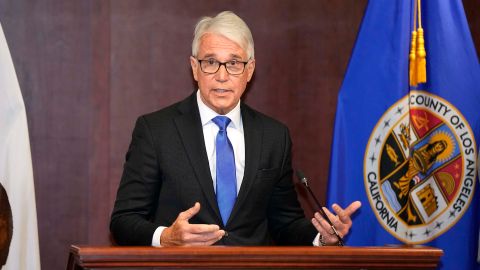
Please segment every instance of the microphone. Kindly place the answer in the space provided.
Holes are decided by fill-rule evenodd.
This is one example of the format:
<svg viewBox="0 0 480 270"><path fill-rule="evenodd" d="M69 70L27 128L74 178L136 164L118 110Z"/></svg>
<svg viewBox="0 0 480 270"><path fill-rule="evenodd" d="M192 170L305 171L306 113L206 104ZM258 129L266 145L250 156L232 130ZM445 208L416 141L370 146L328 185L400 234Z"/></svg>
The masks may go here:
<svg viewBox="0 0 480 270"><path fill-rule="evenodd" d="M306 189L314 200L319 210L320 215L326 220L331 227L338 240L338 245L340 246L344 246L344 243L342 238L339 234L331 221L324 211L322 206L310 188L308 184L308 180L305 176L302 171L296 170L296 174L301 183L305 186Z"/></svg>

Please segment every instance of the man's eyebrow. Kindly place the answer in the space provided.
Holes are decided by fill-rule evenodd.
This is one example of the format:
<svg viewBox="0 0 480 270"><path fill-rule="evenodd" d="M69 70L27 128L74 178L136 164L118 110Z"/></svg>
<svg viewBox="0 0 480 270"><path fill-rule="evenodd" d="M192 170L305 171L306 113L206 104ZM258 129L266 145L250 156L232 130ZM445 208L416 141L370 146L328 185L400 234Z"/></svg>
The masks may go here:
<svg viewBox="0 0 480 270"><path fill-rule="evenodd" d="M231 58L236 59L242 59L242 57L236 54L230 54Z"/></svg>
<svg viewBox="0 0 480 270"><path fill-rule="evenodd" d="M203 58L214 58L215 58L215 60L217 55L214 53L209 53L205 55L204 54ZM242 57L236 54L230 54L230 58L232 59L239 60L237 59L242 59Z"/></svg>
<svg viewBox="0 0 480 270"><path fill-rule="evenodd" d="M203 57L206 58L213 57L213 58L217 55L213 53L208 53L210 54L207 54Z"/></svg>

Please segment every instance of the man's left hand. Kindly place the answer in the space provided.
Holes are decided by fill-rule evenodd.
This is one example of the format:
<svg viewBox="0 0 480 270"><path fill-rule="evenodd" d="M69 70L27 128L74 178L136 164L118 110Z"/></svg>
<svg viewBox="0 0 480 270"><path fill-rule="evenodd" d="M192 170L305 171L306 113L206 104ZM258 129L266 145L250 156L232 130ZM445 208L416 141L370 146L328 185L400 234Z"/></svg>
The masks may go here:
<svg viewBox="0 0 480 270"><path fill-rule="evenodd" d="M338 233L342 238L347 235L352 225L351 215L358 209L362 206L360 201L356 201L351 203L347 208L343 209L337 204L333 204L332 207L336 215L332 214L327 208L323 207L323 210L326 214L334 226ZM312 219L312 223L321 235L326 245L335 245L338 243L338 239L330 225L317 211Z"/></svg>

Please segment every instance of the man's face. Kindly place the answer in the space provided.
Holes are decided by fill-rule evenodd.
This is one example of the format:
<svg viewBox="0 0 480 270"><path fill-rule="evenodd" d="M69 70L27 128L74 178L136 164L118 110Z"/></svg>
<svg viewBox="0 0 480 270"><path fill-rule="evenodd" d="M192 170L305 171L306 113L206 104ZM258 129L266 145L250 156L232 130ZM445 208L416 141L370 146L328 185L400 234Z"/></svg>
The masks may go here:
<svg viewBox="0 0 480 270"><path fill-rule="evenodd" d="M236 106L245 90L247 84L250 80L253 74L256 62L252 59L246 64L244 72L238 75L230 75L225 68L225 66L220 66L219 70L214 74L205 73L201 70L199 62L193 57L190 57L190 61L194 78L198 83L202 100L209 108L220 114L225 114L229 112ZM225 62L233 60L248 62L247 53L236 43L221 35L208 33L202 36L197 57L199 60L214 59L220 62Z"/></svg>

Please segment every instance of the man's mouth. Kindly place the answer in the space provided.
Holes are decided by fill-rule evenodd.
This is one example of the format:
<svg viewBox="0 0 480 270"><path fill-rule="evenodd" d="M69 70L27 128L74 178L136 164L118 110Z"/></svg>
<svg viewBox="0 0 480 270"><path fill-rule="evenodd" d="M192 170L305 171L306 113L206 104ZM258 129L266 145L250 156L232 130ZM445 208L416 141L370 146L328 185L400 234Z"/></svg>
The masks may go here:
<svg viewBox="0 0 480 270"><path fill-rule="evenodd" d="M225 93L230 91L232 90L227 89L223 89L217 88L212 90L215 91L217 93Z"/></svg>

